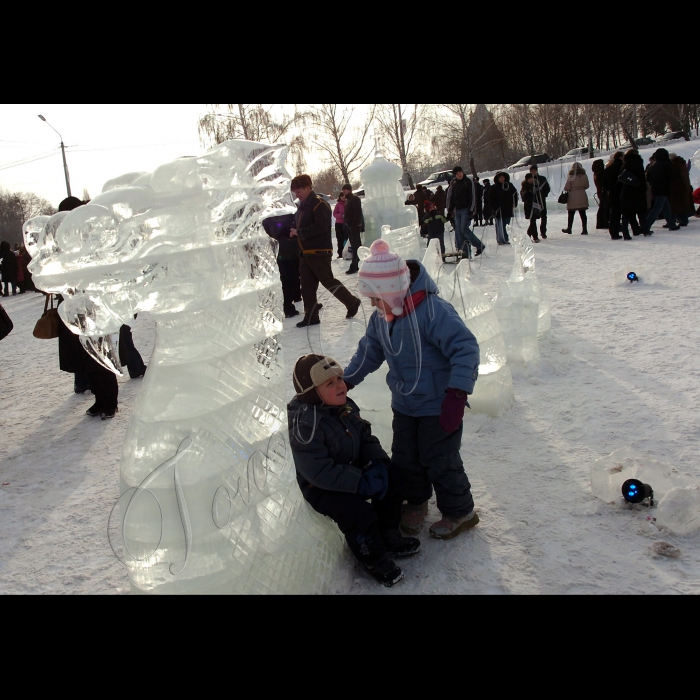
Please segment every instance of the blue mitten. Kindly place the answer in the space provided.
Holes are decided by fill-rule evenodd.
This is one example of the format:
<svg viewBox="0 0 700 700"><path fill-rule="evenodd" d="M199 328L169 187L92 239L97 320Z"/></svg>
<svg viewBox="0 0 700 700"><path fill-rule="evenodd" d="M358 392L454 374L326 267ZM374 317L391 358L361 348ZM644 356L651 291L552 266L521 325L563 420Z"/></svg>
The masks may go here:
<svg viewBox="0 0 700 700"><path fill-rule="evenodd" d="M357 494L364 498L374 498L378 500L383 500L387 494L389 485L388 471L385 464L373 462L367 470L363 473L358 486Z"/></svg>

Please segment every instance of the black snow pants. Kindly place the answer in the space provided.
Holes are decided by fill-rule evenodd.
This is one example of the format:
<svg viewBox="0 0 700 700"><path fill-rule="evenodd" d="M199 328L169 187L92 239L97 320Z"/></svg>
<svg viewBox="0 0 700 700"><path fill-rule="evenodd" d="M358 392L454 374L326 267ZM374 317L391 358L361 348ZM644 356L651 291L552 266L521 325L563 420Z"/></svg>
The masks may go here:
<svg viewBox="0 0 700 700"><path fill-rule="evenodd" d="M409 504L418 505L429 501L435 489L438 509L444 516L461 517L472 512L474 505L470 483L465 472L460 452L463 432L463 424L456 432L449 435L441 429L439 416L412 418L394 410L392 460L399 466L406 485L406 497Z"/></svg>
<svg viewBox="0 0 700 700"><path fill-rule="evenodd" d="M370 502L358 495L328 491L311 486L303 488L303 494L308 503L319 513L334 520L345 537L349 548L360 562L371 565L381 560L386 554L385 539L398 532L401 516L401 507L405 497L403 480L400 472L396 465L390 463L388 467L389 477L389 489L384 499L380 501L375 499Z"/></svg>
<svg viewBox="0 0 700 700"><path fill-rule="evenodd" d="M278 265L283 292L283 305L284 313L287 314L296 311L295 304L301 297L300 268L300 263L298 258L294 259L278 260Z"/></svg>

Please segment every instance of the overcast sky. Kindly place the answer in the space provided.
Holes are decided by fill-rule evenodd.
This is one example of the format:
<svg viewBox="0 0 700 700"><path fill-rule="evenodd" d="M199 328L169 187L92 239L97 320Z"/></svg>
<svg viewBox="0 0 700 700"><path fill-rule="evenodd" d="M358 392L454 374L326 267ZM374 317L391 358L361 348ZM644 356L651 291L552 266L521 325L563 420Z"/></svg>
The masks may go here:
<svg viewBox="0 0 700 700"><path fill-rule="evenodd" d="M68 150L67 155L72 191L75 196L81 197L85 187L93 197L97 195L106 181L129 171L151 171L159 165L185 155L197 155L203 152L198 136L197 121L206 110L205 104L165 105L50 105L46 104L12 105L0 105L0 188L11 191L31 191L47 199L55 206L67 196L58 135L36 116L42 114L63 137ZM17 161L42 158L23 165L14 165Z"/></svg>

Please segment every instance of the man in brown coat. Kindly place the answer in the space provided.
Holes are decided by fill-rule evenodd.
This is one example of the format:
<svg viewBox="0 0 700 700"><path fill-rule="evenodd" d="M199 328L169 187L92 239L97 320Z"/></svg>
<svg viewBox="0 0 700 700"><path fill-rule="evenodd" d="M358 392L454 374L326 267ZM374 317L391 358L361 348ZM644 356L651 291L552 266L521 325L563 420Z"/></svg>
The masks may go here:
<svg viewBox="0 0 700 700"><path fill-rule="evenodd" d="M292 180L291 191L300 203L290 236L297 239L301 250L301 256L299 270L305 311L304 320L296 326L300 328L319 324L319 305L317 299L319 283L332 293L348 310L347 319L355 318L361 305L360 300L354 296L334 277L331 264L333 255L332 228L332 213L329 205L313 191L312 179L307 175L301 175Z"/></svg>

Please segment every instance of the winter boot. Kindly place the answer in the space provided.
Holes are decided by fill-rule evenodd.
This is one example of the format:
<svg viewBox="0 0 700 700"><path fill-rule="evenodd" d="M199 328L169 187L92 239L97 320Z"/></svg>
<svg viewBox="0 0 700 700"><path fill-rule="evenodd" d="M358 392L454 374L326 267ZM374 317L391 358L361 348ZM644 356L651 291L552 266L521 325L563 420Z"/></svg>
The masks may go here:
<svg viewBox="0 0 700 700"><path fill-rule="evenodd" d="M572 230L568 229L562 229L562 232L570 235L572 234Z"/></svg>
<svg viewBox="0 0 700 700"><path fill-rule="evenodd" d="M102 411L101 416L101 420L105 421L103 420L113 419L118 412L118 408L117 408L106 411Z"/></svg>
<svg viewBox="0 0 700 700"><path fill-rule="evenodd" d="M382 585L390 588L399 582L404 578L404 574L400 568L387 556L374 564L370 565L365 565L366 570Z"/></svg>
<svg viewBox="0 0 700 700"><path fill-rule="evenodd" d="M541 237L542 240L547 240L547 238L548 238L546 233L541 233L540 237Z"/></svg>
<svg viewBox="0 0 700 700"><path fill-rule="evenodd" d="M462 532L475 527L479 522L479 517L475 510L469 514L460 518L455 518L448 516L443 516L443 519L431 526L429 531L431 536L437 539L446 540L454 538Z"/></svg>
<svg viewBox="0 0 700 700"><path fill-rule="evenodd" d="M101 416L103 412L102 408L97 404L95 404L85 412L87 416L92 418Z"/></svg>
<svg viewBox="0 0 700 700"><path fill-rule="evenodd" d="M587 235L585 236L589 235L587 230L585 229L584 229L581 234L582 235Z"/></svg>
<svg viewBox="0 0 700 700"><path fill-rule="evenodd" d="M382 538L386 547L387 554L396 558L403 558L415 555L420 551L421 544L418 539L409 537L404 539L399 529L382 534Z"/></svg>
<svg viewBox="0 0 700 700"><path fill-rule="evenodd" d="M406 534L411 535L415 535L419 534L422 528L423 524L428 512L428 502L417 505L406 504L402 507L401 530Z"/></svg>
<svg viewBox="0 0 700 700"><path fill-rule="evenodd" d="M632 238L628 233L623 235L624 240L629 241L633 240L632 239Z"/></svg>
<svg viewBox="0 0 700 700"><path fill-rule="evenodd" d="M613 235L611 233L611 239L614 240L621 240L622 238L621 236L617 234Z"/></svg>

